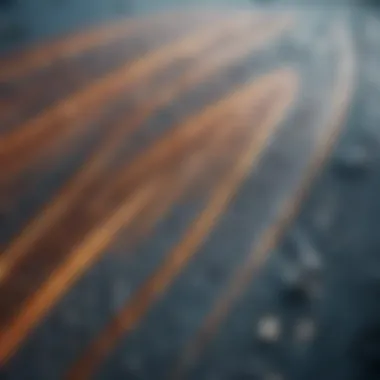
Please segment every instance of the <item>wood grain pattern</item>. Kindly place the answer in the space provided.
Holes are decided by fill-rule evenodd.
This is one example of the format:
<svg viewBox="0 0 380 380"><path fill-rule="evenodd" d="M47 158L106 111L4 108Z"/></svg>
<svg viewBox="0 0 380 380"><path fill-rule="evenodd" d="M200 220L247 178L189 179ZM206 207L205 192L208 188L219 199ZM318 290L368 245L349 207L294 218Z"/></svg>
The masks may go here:
<svg viewBox="0 0 380 380"><path fill-rule="evenodd" d="M183 307L184 313L198 312L188 327L184 316L175 321L183 332L175 335L173 346L164 350L164 359L156 371L157 378L184 378L217 333L220 325L295 215L311 181L321 166L342 126L351 102L354 85L354 57L351 39L344 16L326 19L295 12L191 12L186 14L177 13L126 21L68 38L9 58L0 63L0 79L15 91L0 107L5 127L0 129L0 362L13 375L25 370L34 378L114 378L122 355L139 349L139 343L148 340L145 345L153 350L167 314L182 309L173 294L191 295L191 300ZM95 326L82 326L84 334L72 344L70 334L75 332L69 322L63 321L63 334L58 332L55 322L88 296L88 290L101 286L110 291L116 283L116 269L106 272L111 267L119 266L121 279L127 282L129 291L113 310L100 307L101 302L108 302L101 292L91 291L99 312L89 306L81 311L78 318L85 323L85 313L97 316ZM71 348L50 360L56 364L46 376L38 365L37 352L54 355L45 339L50 334L59 346ZM192 280L208 267L220 269L221 273L201 296L193 287ZM60 77L63 63L71 84L66 87L65 79ZM94 57L103 60L99 67L90 65ZM87 78L77 74L89 65ZM301 35L310 35L308 43L302 43ZM317 37L312 25L324 30ZM233 251L218 255L223 246ZM126 55L115 56L122 46ZM310 26L301 22L311 16Z"/></svg>

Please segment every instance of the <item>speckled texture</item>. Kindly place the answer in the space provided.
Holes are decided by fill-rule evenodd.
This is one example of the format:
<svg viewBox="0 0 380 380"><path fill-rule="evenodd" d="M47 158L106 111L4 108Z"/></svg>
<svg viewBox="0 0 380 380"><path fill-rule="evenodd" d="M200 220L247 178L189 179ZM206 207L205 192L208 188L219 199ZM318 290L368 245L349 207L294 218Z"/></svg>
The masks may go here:
<svg viewBox="0 0 380 380"><path fill-rule="evenodd" d="M263 379L267 374L281 372L285 379L342 380L378 379L380 375L379 327L380 309L378 301L379 293L380 260L379 255L380 243L378 235L380 209L377 200L380 191L379 116L378 110L368 105L380 101L380 93L377 86L379 74L369 69L380 64L378 52L380 48L374 39L358 47L358 51L365 63L360 74L360 90L346 130L341 139L329 164L316 181L310 196L293 228L288 232L289 237L294 228L301 229L303 234L310 239L322 259L321 297L287 298L287 288L281 280L285 262L289 256L287 238L274 254L260 277L253 282L252 286L223 327L218 340L214 342L212 353L194 371L194 379ZM260 315L264 316L269 313L275 313L284 325L285 334L278 342L264 345L259 339L247 336L246 332L249 328L254 329ZM295 342L292 333L300 318L305 315L315 321L317 328L317 336L305 345ZM371 34L372 38L380 36L380 22L375 17L361 20L355 17L358 29ZM358 148L362 153L359 161L356 157Z"/></svg>
<svg viewBox="0 0 380 380"><path fill-rule="evenodd" d="M359 12L352 12L352 21L356 29L358 55L363 63L359 75L360 83L346 129L324 171L315 181L311 192L299 216L258 277L253 280L247 291L239 300L198 363L190 370L190 377L198 380L278 379L280 375L289 380L374 380L379 378L380 346L379 332L380 308L378 301L380 280L379 259L380 241L378 236L380 208L377 202L380 186L379 124L380 83L378 74L380 46L377 40L380 35L380 24L375 15L363 18ZM238 200L225 216L218 233L229 238L230 244L219 247L217 236L212 236L205 246L203 260L191 264L166 295L164 300L118 348L99 373L97 379L166 379L167 360L194 330L207 309L207 305L225 280L226 272L240 257L227 255L235 249L242 255L247 251L247 241L242 237L255 232L248 229L257 221L251 220L249 196L255 186L261 186L253 180L247 182ZM78 353L108 316L118 310L130 293L156 264L149 253L167 250L173 243L169 237L163 237L158 246L148 242L139 247L137 254L148 259L137 263L130 257L101 261L93 271L81 279L74 292L67 295L49 318L49 322L38 329L9 368L9 380L54 379ZM305 236L320 256L322 264L319 295L292 293L283 277L283 270L292 255L292 234L295 229ZM99 21L120 13L120 1L113 11L105 11L101 4L90 20L85 13L86 5L82 2L84 8L69 22L63 18L50 28L56 33L83 23ZM281 322L283 332L276 342L263 342L256 334L258 321L269 314L275 314ZM155 233L160 234L160 228L181 229L181 220L185 223L191 219L199 206L190 202L177 209L178 214L169 215ZM42 30L28 22L23 32L14 31L13 42L5 41L5 50L18 41L23 44L49 34L49 26ZM294 340L294 329L301 318L310 318L316 323L316 337L302 344ZM279 161L267 163L265 180L270 184L279 168ZM78 164L67 159L57 171L57 177L64 179L66 171ZM88 149L102 137L100 133L88 142ZM198 296L195 303L188 288L197 289ZM133 5L123 7L122 12L135 12ZM4 12L17 12L4 2ZM62 1L56 1L54 7L68 6ZM5 240L10 234L5 228L1 233ZM97 277L98 288L89 287ZM173 303L178 314L170 314ZM56 346L57 338L66 344ZM299 43L307 44L307 35ZM223 265L216 265L221 256ZM16 219L15 225L24 221ZM161 260L158 253L154 260ZM261 219L258 212L254 218Z"/></svg>

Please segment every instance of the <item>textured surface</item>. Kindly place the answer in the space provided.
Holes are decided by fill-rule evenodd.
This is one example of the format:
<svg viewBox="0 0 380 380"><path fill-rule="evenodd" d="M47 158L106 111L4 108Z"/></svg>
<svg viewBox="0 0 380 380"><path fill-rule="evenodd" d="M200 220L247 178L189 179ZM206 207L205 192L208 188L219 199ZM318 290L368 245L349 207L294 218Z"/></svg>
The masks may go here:
<svg viewBox="0 0 380 380"><path fill-rule="evenodd" d="M315 323L315 309L300 299L318 297L321 291L302 280L302 265L318 274L321 256L303 230L309 226L308 207L317 207L319 224L326 229L330 211L314 205L320 196L337 197L321 189L307 204L302 228L280 242L283 231L296 214L315 173L325 159L338 132L353 118L347 111L361 105L354 95L356 30L352 28L347 14L315 12L193 12L125 21L1 60L0 219L0 360L9 379L100 378L192 378L196 379L280 376L305 376L304 371L323 370L317 359L324 355L306 355L332 339L321 334L316 345L301 349L305 365L299 366L291 348L292 320L300 319L298 336L310 336L310 323ZM368 150L347 153L334 164L347 177L362 172ZM288 340L272 332L283 312ZM344 376L346 369L327 369L322 378ZM282 340L275 345L264 342L274 335ZM262 327L255 341L255 323ZM299 251L310 252L301 260ZM321 231L318 240L329 239ZM286 308L279 300L291 302ZM279 298L283 289L288 296ZM289 266L290 274L281 274Z"/></svg>

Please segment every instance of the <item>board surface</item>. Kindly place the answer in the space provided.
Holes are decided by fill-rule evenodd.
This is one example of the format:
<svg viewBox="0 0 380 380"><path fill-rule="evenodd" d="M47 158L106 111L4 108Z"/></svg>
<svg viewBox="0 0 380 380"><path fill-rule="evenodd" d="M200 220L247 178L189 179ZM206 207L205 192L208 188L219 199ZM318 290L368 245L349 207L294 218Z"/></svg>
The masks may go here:
<svg viewBox="0 0 380 380"><path fill-rule="evenodd" d="M319 272L322 259L302 229L289 230L296 217L308 219L300 210L315 178L331 153L334 142L352 119L352 111L357 105L358 79L363 60L357 53L357 32L348 13L281 11L203 10L162 14L128 19L9 56L0 61L0 361L9 379L120 379L187 379L234 379L245 370L243 359L251 362L247 376L283 376L294 379L305 369L294 366L281 347L294 345L291 325L300 326L294 336L306 336L313 328L316 318L306 301L317 299L319 292L301 271ZM286 293L267 311L263 300L276 293L278 280ZM318 224L328 230L330 212L319 206ZM285 309L283 342L277 340L280 310ZM355 158L339 164L350 177ZM257 358L255 352L269 352L274 364ZM302 350L313 349L314 337L310 334ZM287 251L278 258L277 249ZM282 299L291 302L285 308Z"/></svg>

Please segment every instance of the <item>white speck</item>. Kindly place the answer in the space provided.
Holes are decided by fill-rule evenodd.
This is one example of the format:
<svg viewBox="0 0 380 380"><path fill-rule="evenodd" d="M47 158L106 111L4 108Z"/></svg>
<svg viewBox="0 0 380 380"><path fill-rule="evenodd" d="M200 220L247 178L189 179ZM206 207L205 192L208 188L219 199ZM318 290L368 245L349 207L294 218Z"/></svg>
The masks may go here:
<svg viewBox="0 0 380 380"><path fill-rule="evenodd" d="M266 342L274 342L278 340L281 333L281 323L279 319L274 315L269 315L265 317L264 317L258 322L257 331L258 337L262 340Z"/></svg>

